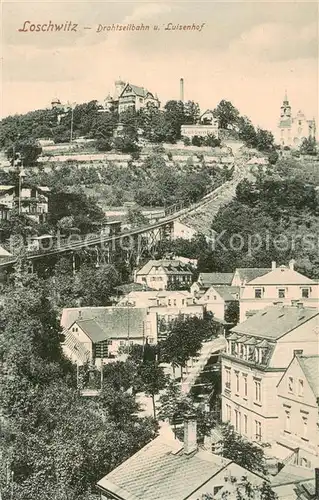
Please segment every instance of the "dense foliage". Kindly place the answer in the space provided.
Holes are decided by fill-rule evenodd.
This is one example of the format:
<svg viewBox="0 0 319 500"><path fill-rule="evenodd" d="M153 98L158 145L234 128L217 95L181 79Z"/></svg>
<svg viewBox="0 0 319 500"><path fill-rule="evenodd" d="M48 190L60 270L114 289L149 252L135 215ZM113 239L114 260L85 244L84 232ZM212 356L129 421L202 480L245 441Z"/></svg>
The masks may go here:
<svg viewBox="0 0 319 500"><path fill-rule="evenodd" d="M13 288L7 290L4 306L1 311L0 350L1 370L0 385L0 399L2 432L0 438L0 487L3 500L14 498L18 500L66 500L89 500L91 491L96 481L134 453L155 436L156 428L152 419L138 417L139 408L133 396L126 393L117 382L109 378L105 382L99 399L93 402L82 398L76 388L75 367L65 359L61 351L59 327L57 323L57 314L48 301L48 291L44 283L33 277L22 275Z"/></svg>

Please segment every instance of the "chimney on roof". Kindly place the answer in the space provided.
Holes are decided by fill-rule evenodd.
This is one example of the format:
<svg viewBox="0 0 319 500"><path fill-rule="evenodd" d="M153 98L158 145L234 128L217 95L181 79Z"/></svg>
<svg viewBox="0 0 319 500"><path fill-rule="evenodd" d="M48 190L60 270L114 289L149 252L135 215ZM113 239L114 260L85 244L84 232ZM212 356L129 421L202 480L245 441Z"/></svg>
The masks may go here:
<svg viewBox="0 0 319 500"><path fill-rule="evenodd" d="M275 270L276 268L276 261L272 261L272 270Z"/></svg>
<svg viewBox="0 0 319 500"><path fill-rule="evenodd" d="M293 271L294 269L295 260L293 259L292 258L289 262L289 269Z"/></svg>
<svg viewBox="0 0 319 500"><path fill-rule="evenodd" d="M197 450L197 419L195 414L189 414L184 416L184 454L188 455Z"/></svg>
<svg viewBox="0 0 319 500"><path fill-rule="evenodd" d="M319 499L319 468L315 468L315 498L318 499Z"/></svg>

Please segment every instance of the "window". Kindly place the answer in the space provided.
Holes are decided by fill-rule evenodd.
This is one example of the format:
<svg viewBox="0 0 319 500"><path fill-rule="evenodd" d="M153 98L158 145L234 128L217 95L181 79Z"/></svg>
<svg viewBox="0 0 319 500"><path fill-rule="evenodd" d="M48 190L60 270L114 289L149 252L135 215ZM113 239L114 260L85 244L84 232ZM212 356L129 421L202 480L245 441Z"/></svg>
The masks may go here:
<svg viewBox="0 0 319 500"><path fill-rule="evenodd" d="M154 342L154 338L153 337L149 337L148 339L148 343L151 344L155 343Z"/></svg>
<svg viewBox="0 0 319 500"><path fill-rule="evenodd" d="M297 355L301 355L303 354L303 350L301 349L297 349L293 351L293 355L295 356Z"/></svg>
<svg viewBox="0 0 319 500"><path fill-rule="evenodd" d="M168 299L168 304L170 307L171 303L171 299Z"/></svg>
<svg viewBox="0 0 319 500"><path fill-rule="evenodd" d="M235 410L235 431L239 433L241 432L241 413L237 410Z"/></svg>
<svg viewBox="0 0 319 500"><path fill-rule="evenodd" d="M262 289L260 288L256 288L255 291L255 298L262 298Z"/></svg>
<svg viewBox="0 0 319 500"><path fill-rule="evenodd" d="M243 374L244 386L244 397L247 397L248 393L248 388L247 375L245 374Z"/></svg>
<svg viewBox="0 0 319 500"><path fill-rule="evenodd" d="M309 289L307 288L303 288L302 291L302 298L309 298Z"/></svg>
<svg viewBox="0 0 319 500"><path fill-rule="evenodd" d="M176 299L174 299L174 306L176 306Z"/></svg>
<svg viewBox="0 0 319 500"><path fill-rule="evenodd" d="M185 303L185 300L183 298L182 300L182 305L186 304Z"/></svg>
<svg viewBox="0 0 319 500"><path fill-rule="evenodd" d="M107 341L107 345L112 345L112 340L108 339Z"/></svg>
<svg viewBox="0 0 319 500"><path fill-rule="evenodd" d="M120 346L121 346L125 345L125 341L124 340L120 340Z"/></svg>
<svg viewBox="0 0 319 500"><path fill-rule="evenodd" d="M306 417L302 417L303 421L303 438L307 440L308 440L308 419Z"/></svg>
<svg viewBox="0 0 319 500"><path fill-rule="evenodd" d="M261 431L261 422L260 422L256 420L255 421L255 436L257 441L261 441L261 436L262 438Z"/></svg>
<svg viewBox="0 0 319 500"><path fill-rule="evenodd" d="M301 397L303 397L304 393L304 384L302 379L299 379L298 384L298 395Z"/></svg>
<svg viewBox="0 0 319 500"><path fill-rule="evenodd" d="M255 402L260 403L261 403L261 381L254 380L255 388Z"/></svg>
<svg viewBox="0 0 319 500"><path fill-rule="evenodd" d="M288 411L284 412L286 413L285 418L286 416L285 421L285 430L286 432L290 432L291 427L290 412Z"/></svg>
<svg viewBox="0 0 319 500"><path fill-rule="evenodd" d="M225 369L226 381L226 388L230 389L231 387L231 370L228 368Z"/></svg>
<svg viewBox="0 0 319 500"><path fill-rule="evenodd" d="M218 296L214 295L214 300L217 300L217 297Z"/></svg>
<svg viewBox="0 0 319 500"><path fill-rule="evenodd" d="M235 372L236 386L236 392L239 393L240 389L239 376L239 372Z"/></svg>
<svg viewBox="0 0 319 500"><path fill-rule="evenodd" d="M293 384L294 382L292 377L288 377L288 391L289 393L293 393Z"/></svg>
<svg viewBox="0 0 319 500"><path fill-rule="evenodd" d="M230 422L231 420L231 406L227 404L226 405L226 420Z"/></svg>
<svg viewBox="0 0 319 500"><path fill-rule="evenodd" d="M285 298L285 289L278 289L278 298Z"/></svg>
<svg viewBox="0 0 319 500"><path fill-rule="evenodd" d="M244 432L247 436L248 430L248 418L246 414L244 414Z"/></svg>

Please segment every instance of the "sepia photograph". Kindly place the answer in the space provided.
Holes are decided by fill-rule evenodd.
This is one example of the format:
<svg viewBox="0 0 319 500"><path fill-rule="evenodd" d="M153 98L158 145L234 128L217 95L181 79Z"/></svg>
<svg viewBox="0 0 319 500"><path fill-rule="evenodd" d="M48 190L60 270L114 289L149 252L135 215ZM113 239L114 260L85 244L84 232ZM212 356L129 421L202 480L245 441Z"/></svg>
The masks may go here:
<svg viewBox="0 0 319 500"><path fill-rule="evenodd" d="M319 500L319 175L318 92L319 3L315 1L209 0L118 0L1 0L0 159L0 500Z"/></svg>

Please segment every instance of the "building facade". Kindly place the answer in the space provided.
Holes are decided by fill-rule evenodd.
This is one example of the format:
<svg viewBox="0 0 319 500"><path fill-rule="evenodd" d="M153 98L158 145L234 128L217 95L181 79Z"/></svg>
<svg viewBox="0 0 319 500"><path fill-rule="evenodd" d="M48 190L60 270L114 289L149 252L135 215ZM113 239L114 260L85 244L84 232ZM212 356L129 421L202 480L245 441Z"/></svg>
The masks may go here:
<svg viewBox="0 0 319 500"><path fill-rule="evenodd" d="M294 270L294 261L290 261L289 266L281 266L277 267L275 262L272 263L272 269L267 273L244 284L241 291L240 302L240 322L244 321L252 314L259 310L279 302L288 305L299 301L310 307L316 307L319 299L319 284L309 278Z"/></svg>
<svg viewBox="0 0 319 500"><path fill-rule="evenodd" d="M6 220L10 217L10 213L14 208L18 208L20 204L21 213L26 215L41 224L47 220L48 213L49 195L50 191L48 187L44 186L34 187L33 188L22 186L19 193L19 189L17 186L9 185L2 185L0 188L0 207L1 218Z"/></svg>
<svg viewBox="0 0 319 500"><path fill-rule="evenodd" d="M136 273L134 282L144 284L153 289L160 290L165 290L171 286L178 287L178 286L185 287L190 287L192 283L193 269L189 264L182 263L180 260L151 260Z"/></svg>
<svg viewBox="0 0 319 500"><path fill-rule="evenodd" d="M298 461L300 465L305 465L313 468L319 464L319 354L305 356L301 354L297 354L293 359L277 385L279 418L279 426L280 430L278 441L284 448L293 449L298 448Z"/></svg>
<svg viewBox="0 0 319 500"><path fill-rule="evenodd" d="M228 421L234 426L236 431L251 440L266 443L276 443L280 433L279 422L279 404L276 386L296 353L301 352L305 355L312 355L318 348L318 325L319 313L317 309L289 306L273 306L257 313L231 330L231 334L227 339L227 347L226 352L222 354L222 421Z"/></svg>
<svg viewBox="0 0 319 500"><path fill-rule="evenodd" d="M314 119L308 120L300 109L294 117L292 114L292 109L286 93L281 108L279 127L280 139L280 143L282 146L297 147L301 145L303 138L316 138L316 124Z"/></svg>
<svg viewBox="0 0 319 500"><path fill-rule="evenodd" d="M158 108L160 107L160 102L156 94L154 94L143 87L137 86L120 80L115 81L115 90L113 95L108 95L104 103L104 110L109 111L116 111L120 114L129 109L133 109L137 111L143 108L153 107Z"/></svg>

